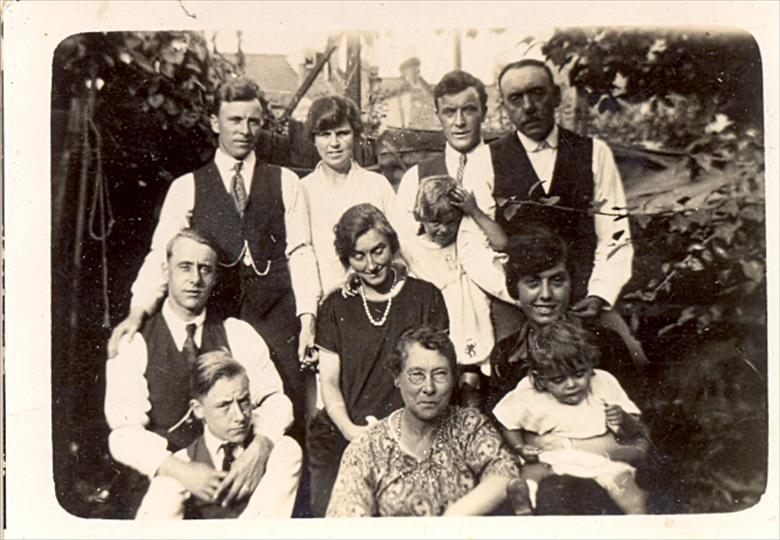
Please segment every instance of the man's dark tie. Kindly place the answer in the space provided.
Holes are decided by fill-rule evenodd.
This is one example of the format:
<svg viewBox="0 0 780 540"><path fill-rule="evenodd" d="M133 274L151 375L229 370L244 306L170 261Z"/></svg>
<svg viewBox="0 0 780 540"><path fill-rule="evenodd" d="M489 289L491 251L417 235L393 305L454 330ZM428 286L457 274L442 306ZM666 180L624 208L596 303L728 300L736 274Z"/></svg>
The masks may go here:
<svg viewBox="0 0 780 540"><path fill-rule="evenodd" d="M222 471L229 471L234 461L234 450L238 444L231 442L227 442L222 444L220 448L222 449L223 453Z"/></svg>
<svg viewBox="0 0 780 540"><path fill-rule="evenodd" d="M189 363L194 363L199 353L198 348L195 343L194 337L197 327L196 323L188 323L185 328L187 335L182 348L182 352Z"/></svg>
<svg viewBox="0 0 780 540"><path fill-rule="evenodd" d="M465 166L467 161L467 154L460 154L458 166L456 176L456 181L458 185L462 185L463 178Z"/></svg>
<svg viewBox="0 0 780 540"><path fill-rule="evenodd" d="M241 174L243 163L241 160L234 165L233 169L235 172L232 178L232 187L231 185L232 194L238 213L243 217L247 202L247 195L244 180Z"/></svg>

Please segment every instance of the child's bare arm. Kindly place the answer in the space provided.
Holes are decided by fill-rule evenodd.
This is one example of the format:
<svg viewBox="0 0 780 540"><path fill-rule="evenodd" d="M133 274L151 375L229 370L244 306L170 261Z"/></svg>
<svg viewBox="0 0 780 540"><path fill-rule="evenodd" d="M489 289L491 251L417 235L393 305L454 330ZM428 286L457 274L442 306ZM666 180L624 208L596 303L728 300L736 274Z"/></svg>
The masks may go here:
<svg viewBox="0 0 780 540"><path fill-rule="evenodd" d="M505 250L508 242L508 238L499 224L481 210L477 204L473 193L466 191L461 186L457 186L449 192L449 198L453 205L457 207L465 214L471 217L485 234L492 249L497 251L501 251Z"/></svg>
<svg viewBox="0 0 780 540"><path fill-rule="evenodd" d="M521 429L511 430L502 427L501 430L503 438L507 444L514 453L520 455L526 462L534 462L538 461L538 455L541 449L533 443L538 435Z"/></svg>

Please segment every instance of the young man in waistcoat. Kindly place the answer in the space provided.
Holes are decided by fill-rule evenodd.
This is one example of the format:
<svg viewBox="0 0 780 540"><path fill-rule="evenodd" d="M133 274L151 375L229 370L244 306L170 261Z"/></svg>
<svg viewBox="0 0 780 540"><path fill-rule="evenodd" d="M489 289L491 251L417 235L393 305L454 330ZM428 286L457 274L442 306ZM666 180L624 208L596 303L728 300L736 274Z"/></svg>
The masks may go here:
<svg viewBox="0 0 780 540"><path fill-rule="evenodd" d="M174 457L185 462L205 464L221 476L228 474L234 462L254 439L250 385L245 368L225 351L219 350L200 355L191 367L190 388L192 413L203 425L203 433L186 448L175 453ZM170 518L209 519L271 517L282 518L290 516L298 483L301 460L301 449L290 437L282 437L275 445L266 463L266 471L256 489L247 497L226 505L214 497L218 485L207 485L205 491L190 493L182 488L168 489L169 479L158 476L153 480L142 507L170 509Z"/></svg>
<svg viewBox="0 0 780 540"><path fill-rule="evenodd" d="M498 83L503 105L516 130L490 144L494 178L494 196L497 201L510 199L525 203L510 220L499 209L495 218L510 235L520 231L524 223L535 222L546 224L566 241L574 270L572 277L572 314L591 319L616 302L622 288L631 276L633 252L624 189L610 148L601 140L580 136L555 124L555 111L561 102L560 88L555 84L551 70L540 60L527 59L505 65L499 76ZM594 214L588 210L599 210Z"/></svg>
<svg viewBox="0 0 780 540"><path fill-rule="evenodd" d="M109 357L114 351L120 337L126 333L133 334L140 328L144 319L156 311L159 300L165 295L165 278L159 269L164 257L165 242L180 229L190 226L215 240L222 274L211 308L226 316L237 316L249 323L265 340L294 407L295 421L291 434L301 443L304 429L304 378L298 363L314 343L315 316L320 294L316 262L311 246L307 207L296 175L292 171L264 163L254 152L266 108L259 87L251 80L241 77L226 81L216 92L211 127L218 136L218 147L213 160L201 168L174 180L165 198L149 252L133 286L130 313L114 330L109 345Z"/></svg>
<svg viewBox="0 0 780 540"><path fill-rule="evenodd" d="M419 183L425 178L443 175L449 176L465 191L472 195L476 204L473 215L464 212L457 233L457 246L458 260L472 281L497 300L493 302L491 312L516 311L505 303L515 302L506 289L503 270L496 253L490 248L488 240L476 220L495 219L496 204L493 195L493 173L489 147L483 143L481 127L487 112L487 94L483 82L466 71L454 70L444 75L434 88L434 104L446 141L444 152L423 161L406 172L399 185L392 219L402 243L420 233L420 225L413 215ZM480 389L488 372L476 368L464 368L463 382L475 389ZM461 391L463 403L468 402L467 394L476 395L472 392Z"/></svg>
<svg viewBox="0 0 780 540"><path fill-rule="evenodd" d="M163 271L166 279L168 295L161 308L146 321L142 332L121 338L117 356L109 360L106 366L105 414L110 429L109 448L113 458L147 477L154 485L156 494L185 491L204 497L211 496L229 505L254 493L265 474L269 458L279 443L279 451L300 457L300 446L283 434L292 421L292 408L264 341L246 322L231 318L222 320L208 312L205 307L216 281L218 253L204 236L190 228L177 233L168 243ZM217 472L201 463L184 461L172 455L191 444L202 432L202 425L191 417L189 383L191 366L198 354L216 350L227 350L245 369L250 386L254 439L236 459L229 473ZM161 504L176 498L148 495L136 514L138 518L171 517L180 514L179 504ZM300 470L300 460L294 460L285 475L296 484ZM288 497L290 509L296 493L277 493L278 497ZM140 478L136 488L146 483Z"/></svg>

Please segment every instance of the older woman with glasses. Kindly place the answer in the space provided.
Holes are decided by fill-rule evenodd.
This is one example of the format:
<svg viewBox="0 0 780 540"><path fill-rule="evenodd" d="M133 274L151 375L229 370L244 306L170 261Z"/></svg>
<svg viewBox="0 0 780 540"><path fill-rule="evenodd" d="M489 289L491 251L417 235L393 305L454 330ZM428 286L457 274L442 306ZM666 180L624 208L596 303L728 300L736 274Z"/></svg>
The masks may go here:
<svg viewBox="0 0 780 540"><path fill-rule="evenodd" d="M444 331L448 329L449 321L443 297L434 285L405 275L395 262L399 247L397 235L382 212L370 204L361 204L348 209L335 227L335 248L343 264L351 269L353 295L347 294L340 289L335 290L326 298L319 311L316 343L319 350L321 386L324 408L311 419L307 440L311 486L311 512L316 518L324 515L338 471L342 454L348 443L367 429L370 422L386 416L401 405L401 398L392 376L384 367L400 335L409 328L425 324Z"/></svg>
<svg viewBox="0 0 780 540"><path fill-rule="evenodd" d="M507 486L520 475L517 463L504 446L500 436L487 417L473 409L449 405L456 388L456 357L454 346L445 333L423 326L407 330L399 339L388 365L405 405L371 427L346 448L326 516L393 516L484 515L495 511L507 499Z"/></svg>

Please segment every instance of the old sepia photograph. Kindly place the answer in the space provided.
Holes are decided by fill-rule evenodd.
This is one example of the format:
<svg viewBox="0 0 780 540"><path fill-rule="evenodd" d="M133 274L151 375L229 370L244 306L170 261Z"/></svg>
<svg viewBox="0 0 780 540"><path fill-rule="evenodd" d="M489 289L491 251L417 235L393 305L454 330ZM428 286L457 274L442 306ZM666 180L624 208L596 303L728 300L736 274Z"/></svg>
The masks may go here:
<svg viewBox="0 0 780 540"><path fill-rule="evenodd" d="M4 475L5 525L18 537L208 537L582 537L601 536L770 537L777 528L776 351L777 185L777 50L766 39L778 6L749 2L742 21L728 4L600 2L589 7L569 2L423 3L116 2L5 7L3 96L6 268L5 439L34 441L34 450L8 453ZM26 467L55 521L19 493ZM22 60L20 37L43 35L35 63ZM44 98L27 119L18 113L27 88ZM669 10L691 15L698 5L713 12L679 20ZM50 158L28 161L32 144ZM44 13L52 35L32 24Z"/></svg>

